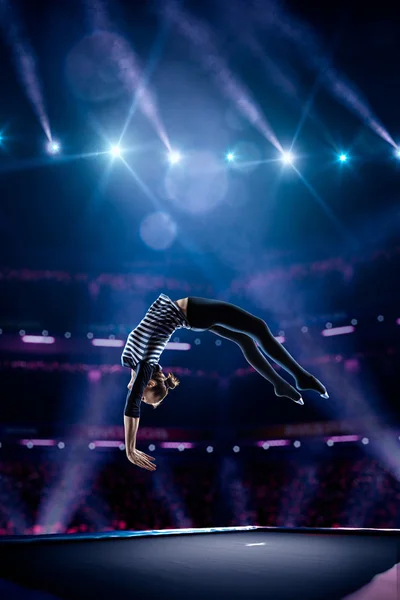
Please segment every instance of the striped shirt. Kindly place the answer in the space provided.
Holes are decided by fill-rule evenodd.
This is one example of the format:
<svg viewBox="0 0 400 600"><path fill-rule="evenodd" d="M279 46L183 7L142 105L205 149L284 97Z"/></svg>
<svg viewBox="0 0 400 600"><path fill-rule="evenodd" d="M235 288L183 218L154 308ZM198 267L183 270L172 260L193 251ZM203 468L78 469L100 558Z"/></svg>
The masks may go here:
<svg viewBox="0 0 400 600"><path fill-rule="evenodd" d="M150 307L145 316L139 324L128 336L121 358L122 365L126 367L134 369L139 362L143 361L152 364L157 364L162 353L174 332L179 328L191 328L186 317L179 307L166 294L160 294L156 300Z"/></svg>

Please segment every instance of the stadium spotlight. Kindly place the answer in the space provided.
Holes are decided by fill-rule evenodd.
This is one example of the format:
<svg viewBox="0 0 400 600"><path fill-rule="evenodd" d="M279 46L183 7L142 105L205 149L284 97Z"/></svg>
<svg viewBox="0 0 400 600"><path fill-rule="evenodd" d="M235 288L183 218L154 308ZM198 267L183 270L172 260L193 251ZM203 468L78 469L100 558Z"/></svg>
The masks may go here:
<svg viewBox="0 0 400 600"><path fill-rule="evenodd" d="M232 152L228 152L226 156L226 160L229 162L233 162L235 158L234 153Z"/></svg>
<svg viewBox="0 0 400 600"><path fill-rule="evenodd" d="M52 140L47 145L47 150L49 154L56 154L60 152L61 148L60 144L58 141Z"/></svg>
<svg viewBox="0 0 400 600"><path fill-rule="evenodd" d="M400 147L397 147L394 154L395 154L395 157L400 160ZM1 141L1 136L0 138L0 143Z"/></svg>
<svg viewBox="0 0 400 600"><path fill-rule="evenodd" d="M292 153L290 152L283 152L282 155L281 159L283 163L288 165L293 163L294 159L294 157Z"/></svg>
<svg viewBox="0 0 400 600"><path fill-rule="evenodd" d="M180 162L182 157L178 151L171 151L168 156L168 161L169 159L170 164L176 164Z"/></svg>
<svg viewBox="0 0 400 600"><path fill-rule="evenodd" d="M339 156L339 160L342 162L346 162L348 160L348 156L346 154L342 153Z"/></svg>
<svg viewBox="0 0 400 600"><path fill-rule="evenodd" d="M114 157L120 157L122 153L122 152L121 148L117 145L115 145L110 148L110 154Z"/></svg>

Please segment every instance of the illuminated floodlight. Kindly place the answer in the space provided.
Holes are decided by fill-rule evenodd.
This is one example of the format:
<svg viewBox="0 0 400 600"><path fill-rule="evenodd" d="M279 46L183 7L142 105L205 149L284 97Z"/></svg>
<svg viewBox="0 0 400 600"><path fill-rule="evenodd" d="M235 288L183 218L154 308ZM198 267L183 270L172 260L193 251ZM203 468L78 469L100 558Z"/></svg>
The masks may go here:
<svg viewBox="0 0 400 600"><path fill-rule="evenodd" d="M57 154L60 152L61 148L60 142L53 140L47 144L47 150L49 154Z"/></svg>
<svg viewBox="0 0 400 600"><path fill-rule="evenodd" d="M396 147L395 154L394 152L396 158L400 160L400 147L398 147L397 149ZM1 136L0 138L0 143L1 141Z"/></svg>
<svg viewBox="0 0 400 600"><path fill-rule="evenodd" d="M235 157L233 152L229 152L228 154L227 152L226 158L228 162L233 162L235 158Z"/></svg>
<svg viewBox="0 0 400 600"><path fill-rule="evenodd" d="M182 158L180 153L177 151L171 151L168 156L168 161L169 159L170 164L176 164L180 162Z"/></svg>
<svg viewBox="0 0 400 600"><path fill-rule="evenodd" d="M288 165L293 163L294 159L294 157L292 153L290 152L283 152L282 155L281 159L283 163Z"/></svg>
<svg viewBox="0 0 400 600"><path fill-rule="evenodd" d="M110 154L114 157L120 157L122 153L120 146L116 145L115 145L110 148Z"/></svg>
<svg viewBox="0 0 400 600"><path fill-rule="evenodd" d="M343 153L339 155L339 160L342 162L346 162L348 160L348 156L345 154Z"/></svg>

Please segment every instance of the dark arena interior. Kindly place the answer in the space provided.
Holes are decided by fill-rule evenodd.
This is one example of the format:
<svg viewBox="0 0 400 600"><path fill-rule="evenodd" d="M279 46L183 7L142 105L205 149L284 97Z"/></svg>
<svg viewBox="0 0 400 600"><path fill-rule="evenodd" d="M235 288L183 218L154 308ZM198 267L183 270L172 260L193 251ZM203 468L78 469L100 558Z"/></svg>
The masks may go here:
<svg viewBox="0 0 400 600"><path fill-rule="evenodd" d="M142 0L130 3L124 0L0 0L0 383L0 600L61 600L119 598L322 600L398 600L400 596L400 427L398 393L400 365L400 147L398 58L400 50L398 7L388 0L362 6L354 0L329 3L274 0Z"/></svg>

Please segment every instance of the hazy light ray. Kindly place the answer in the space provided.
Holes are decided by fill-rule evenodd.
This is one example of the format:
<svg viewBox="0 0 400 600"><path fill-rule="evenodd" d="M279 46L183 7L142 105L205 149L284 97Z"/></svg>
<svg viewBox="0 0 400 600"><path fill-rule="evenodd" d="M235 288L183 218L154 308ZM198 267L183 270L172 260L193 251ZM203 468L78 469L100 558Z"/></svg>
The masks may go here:
<svg viewBox="0 0 400 600"><path fill-rule="evenodd" d="M157 198L153 193L148 187L140 178L126 161L125 161L122 156L121 159L124 164L134 178L136 182L139 186L141 189L154 204L155 205L159 208L161 208L161 204Z"/></svg>
<svg viewBox="0 0 400 600"><path fill-rule="evenodd" d="M310 193L317 201L324 211L336 225L341 232L348 240L356 244L358 248L360 244L356 237L349 232L344 226L329 206L328 206L314 189L296 168L292 163L291 166L295 171L307 189Z"/></svg>
<svg viewBox="0 0 400 600"><path fill-rule="evenodd" d="M283 151L281 146L266 118L262 115L248 89L234 77L232 73L218 53L217 48L211 37L211 31L199 20L177 9L177 5L170 3L164 14L170 21L177 25L179 31L200 50L198 60L213 77L217 85L226 96L235 103L237 108L259 132L275 146L278 150Z"/></svg>
<svg viewBox="0 0 400 600"><path fill-rule="evenodd" d="M318 89L320 82L319 77L314 84L312 88L309 96L305 103L299 122L294 135L292 143L289 150L292 150L294 145L295 144L307 117L308 117Z"/></svg>
<svg viewBox="0 0 400 600"><path fill-rule="evenodd" d="M332 60L327 58L321 43L311 27L289 14L289 10L285 10L276 2L270 3L268 11L265 10L265 6L259 0L253 3L253 10L254 18L258 24L263 23L275 30L279 30L288 40L296 45L303 53L308 62L309 66L321 72L321 81L335 97L350 109L383 139L396 148L395 143L386 129L374 114L366 99L362 98L360 93L357 94L345 77L332 67Z"/></svg>
<svg viewBox="0 0 400 600"><path fill-rule="evenodd" d="M0 173L5 173L44 167L49 166L54 166L55 159L59 163L63 163L81 159L90 158L110 153L106 151L104 152L93 152L81 154L69 155L58 155L54 158L44 157L19 161L12 164L0 165Z"/></svg>
<svg viewBox="0 0 400 600"><path fill-rule="evenodd" d="M163 23L161 31L154 44L154 47L151 53L149 63L142 75L142 86L143 88L148 85L151 77L160 58L161 52L163 48L167 34L168 27L168 23ZM119 139L120 144L135 112L140 99L139 90L136 90L132 103L126 120ZM163 141L169 151L171 151L170 143L164 128L164 137Z"/></svg>
<svg viewBox="0 0 400 600"><path fill-rule="evenodd" d="M64 455L61 460L58 454L53 456L55 461L60 461L57 471L57 477L47 495L42 498L38 513L37 524L43 526L46 533L56 532L58 523L64 530L75 514L83 498L90 494L95 475L100 471L102 465L106 460L107 453L95 452L89 452L88 447L78 435L74 439L68 439L68 449L63 451ZM74 417L79 423L107 422L107 410L110 400L115 394L117 387L114 381L109 378L106 383L99 381L90 384L91 388L89 395L88 402L78 407Z"/></svg>
<svg viewBox="0 0 400 600"><path fill-rule="evenodd" d="M251 14L246 3L244 11L242 7L238 8L238 4L227 3L223 6L224 13L228 13L228 20L230 16L232 30L236 33L237 27L237 23L240 22L240 35L238 42L251 52L254 57L259 60L264 69L265 73L269 76L275 85L280 88L285 95L298 103L302 102L298 88L284 71L276 62L270 58L265 49L257 39L257 31L252 20ZM334 141L326 125L320 120L318 116L310 111L313 98L309 98L306 102L305 112L303 112L293 143L294 144L304 122L307 117L311 119L320 128L331 145L334 145ZM315 90L312 90L311 94L315 94Z"/></svg>
<svg viewBox="0 0 400 600"><path fill-rule="evenodd" d="M134 98L122 131L119 142L121 141L138 104L142 112L150 121L166 148L170 150L170 143L159 113L154 95L150 93L146 86L152 72L153 72L161 51L164 37L160 37L155 46L158 52L157 56L155 50L146 73L143 72L136 55L131 46L127 41L116 38L110 49L110 57L115 60L119 67L125 84L127 88L132 94ZM111 32L116 29L113 27L104 4L101 0L87 0L86 5L87 17L94 30L99 22L103 31ZM130 51L128 56L127 47Z"/></svg>
<svg viewBox="0 0 400 600"><path fill-rule="evenodd" d="M39 81L36 64L36 58L33 49L27 39L23 39L22 28L15 9L8 0L0 0L1 18L1 22L4 34L13 55L14 61L20 80L24 87L26 95L29 99L47 138L50 143L52 139L48 116L46 112L44 99Z"/></svg>
<svg viewBox="0 0 400 600"><path fill-rule="evenodd" d="M246 4L244 10L242 6L228 1L223 7L224 14L226 14L233 32L237 33L237 23L240 22L240 35L237 41L249 50L255 58L259 60L264 68L264 71L269 75L276 85L280 87L286 94L298 100L300 100L296 87L290 79L286 76L281 68L266 54L265 50L261 44L256 38L257 33L249 15Z"/></svg>

